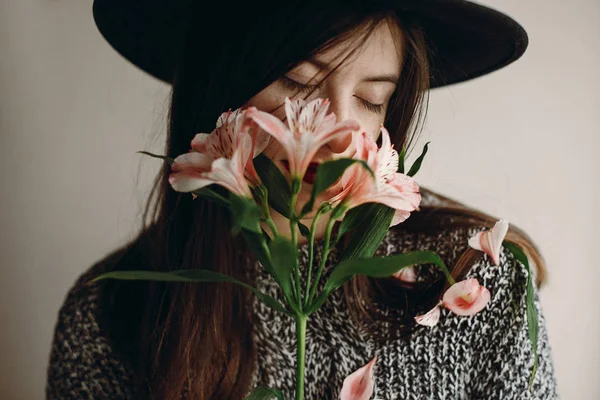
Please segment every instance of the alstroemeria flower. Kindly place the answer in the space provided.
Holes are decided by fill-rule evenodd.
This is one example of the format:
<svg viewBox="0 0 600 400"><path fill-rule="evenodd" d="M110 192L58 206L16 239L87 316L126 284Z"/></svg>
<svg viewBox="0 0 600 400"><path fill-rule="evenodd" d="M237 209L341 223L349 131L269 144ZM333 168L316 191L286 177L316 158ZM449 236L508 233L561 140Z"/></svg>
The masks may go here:
<svg viewBox="0 0 600 400"><path fill-rule="evenodd" d="M379 203L384 204L396 210L391 226L401 223L409 217L411 212L417 210L421 200L421 196L418 185L413 178L397 171L399 162L398 155L391 142L388 131L382 125L381 129L382 141L382 147L378 148L374 139L364 132L355 136L356 146L356 153L354 158L364 160L374 173L374 178L361 164L355 164L349 167L344 173L341 180L341 192L332 199L332 204L341 201L350 209L365 203Z"/></svg>
<svg viewBox="0 0 600 400"><path fill-rule="evenodd" d="M311 161L319 149L324 145L337 137L359 129L358 123L350 120L338 122L335 113L326 114L330 104L328 99L317 99L307 103L301 99L290 100L285 98L286 124L272 114L253 109L248 111L247 115L251 118L263 129L277 140L287 153L290 176L297 178L303 178Z"/></svg>
<svg viewBox="0 0 600 400"><path fill-rule="evenodd" d="M340 394L339 400L366 400L370 399L374 389L373 368L377 358L377 354L371 361L345 378Z"/></svg>
<svg viewBox="0 0 600 400"><path fill-rule="evenodd" d="M245 168L249 158L252 145L250 136L247 135L239 139L238 148L234 150L231 159L222 157L215 160L211 156L194 151L178 156L174 161L171 167L172 171L169 177L169 182L174 190L181 192L191 192L212 184L217 184L224 187L230 192L242 197L251 197L251 192L247 181L244 176Z"/></svg>
<svg viewBox="0 0 600 400"><path fill-rule="evenodd" d="M199 133L192 139L190 152L176 157L171 167L172 171L168 181L175 190L182 192L191 192L214 183L222 186L238 196L251 197L248 181L254 184L258 183L259 179L252 162L252 158L261 152L267 143L268 136L264 133L260 133L257 125L245 115L247 111L238 110L222 113L217 122L215 130L210 133Z"/></svg>
<svg viewBox="0 0 600 400"><path fill-rule="evenodd" d="M508 220L501 219L495 223L494 227L490 230L479 232L468 240L468 245L477 250L485 252L492 260L495 265L499 265L499 256L502 243L507 233L509 226Z"/></svg>
<svg viewBox="0 0 600 400"><path fill-rule="evenodd" d="M413 319L419 324L429 326L435 326L439 320L440 307L443 306L455 314L463 316L468 316L476 314L484 308L490 300L491 296L488 289L480 285L476 278L473 278L454 283L444 294L442 300L433 308L425 314L417 316Z"/></svg>
<svg viewBox="0 0 600 400"><path fill-rule="evenodd" d="M248 180L255 185L261 181L253 165L252 159L262 152L268 144L270 137L256 125L252 119L248 118L248 110L256 108L252 107L247 110L238 109L234 111L228 111L221 114L217 121L215 130L210 133L198 133L193 139L191 143L191 151L195 151L209 156L214 159L223 158L231 159L235 150L240 148L242 138L250 134L251 140L250 144L252 157L247 160L246 169L245 173Z"/></svg>

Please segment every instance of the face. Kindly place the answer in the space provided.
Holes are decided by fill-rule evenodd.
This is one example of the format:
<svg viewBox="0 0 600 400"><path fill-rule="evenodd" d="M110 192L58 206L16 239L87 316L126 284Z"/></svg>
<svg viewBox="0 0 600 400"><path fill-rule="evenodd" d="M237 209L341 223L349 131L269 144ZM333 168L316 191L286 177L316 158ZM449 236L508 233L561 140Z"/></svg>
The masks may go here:
<svg viewBox="0 0 600 400"><path fill-rule="evenodd" d="M339 121L352 119L359 123L361 132L365 132L377 138L385 117L390 99L396 88L401 68L401 49L397 43L398 33L386 23L381 23L360 49L348 59L344 59L353 49L345 43L341 43L301 63L255 96L246 105L271 113L283 120L285 116L284 97L303 98L307 101L317 98L328 98L330 102L328 113L334 112ZM328 143L320 149L315 158L319 161L342 157L350 157L354 154L353 133L348 134ZM287 159L286 153L274 139L263 153L280 165ZM310 182L305 179L300 197L306 196L311 191ZM342 60L342 65L327 75Z"/></svg>

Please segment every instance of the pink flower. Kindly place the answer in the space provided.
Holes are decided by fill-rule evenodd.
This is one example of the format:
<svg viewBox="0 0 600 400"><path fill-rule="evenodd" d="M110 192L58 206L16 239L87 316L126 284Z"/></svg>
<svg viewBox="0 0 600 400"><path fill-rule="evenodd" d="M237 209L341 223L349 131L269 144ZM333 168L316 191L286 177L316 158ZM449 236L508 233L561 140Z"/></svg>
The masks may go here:
<svg viewBox="0 0 600 400"><path fill-rule="evenodd" d="M171 167L172 171L169 177L169 182L175 191L184 192L191 192L212 184L217 184L224 187L230 192L242 197L251 197L250 189L244 176L245 166L249 158L251 146L251 140L250 136L246 136L239 141L240 147L234 151L231 160L223 157L215 159L205 154L193 151L179 156L175 159Z"/></svg>
<svg viewBox="0 0 600 400"><path fill-rule="evenodd" d="M287 125L273 115L253 108L248 110L248 116L254 120L259 126L276 139L280 143L287 153L290 173L294 178L302 178L305 174L309 164L320 147L339 136L359 129L358 123L350 120L337 123L337 119L334 113L326 115L330 102L326 99L317 99L307 103L301 99L291 100L287 97L285 101L286 121Z"/></svg>
<svg viewBox="0 0 600 400"><path fill-rule="evenodd" d="M263 150L266 145L264 132L262 138L257 131L258 127L246 117L246 111L236 110L237 111L222 113L217 122L215 130L211 133L198 133L191 142L191 152L176 157L171 167L172 171L169 177L169 182L176 192L191 192L212 184L219 184L238 196L251 197L248 180L253 183L260 182L252 162L252 158Z"/></svg>
<svg viewBox="0 0 600 400"><path fill-rule="evenodd" d="M333 203L341 201L350 209L362 204L374 202L384 204L396 210L391 226L401 223L409 217L411 212L418 209L421 199L418 185L412 177L398 172L398 155L391 142L388 132L382 125L381 129L382 141L382 147L378 148L374 140L364 132L356 136L356 153L354 158L364 160L374 173L374 178L362 165L354 164L347 169L341 179L341 192L332 199Z"/></svg>
<svg viewBox="0 0 600 400"><path fill-rule="evenodd" d="M377 358L376 355L371 361L348 376L344 380L339 399L342 400L366 400L370 399L374 389L373 368Z"/></svg>
<svg viewBox="0 0 600 400"><path fill-rule="evenodd" d="M250 135L252 140L250 153L252 153L252 158L248 158L245 172L248 179L254 185L258 184L260 180L252 162L252 159L262 152L268 144L270 137L255 124L247 115L248 110L238 109L234 111L228 111L221 114L217 121L216 127L214 131L210 133L198 133L193 139L191 143L192 150L210 156L214 159L223 158L231 159L235 149L239 148L241 139L245 136Z"/></svg>
<svg viewBox="0 0 600 400"><path fill-rule="evenodd" d="M468 240L469 246L477 250L485 252L492 260L495 265L499 265L499 256L502 243L507 233L509 224L507 220L501 219L496 222L494 226L491 230L479 232Z"/></svg>
<svg viewBox="0 0 600 400"><path fill-rule="evenodd" d="M440 311L439 308L443 306L458 315L465 316L474 315L483 309L489 303L491 296L489 290L484 287L479 285L478 280L473 278L454 283L444 294L442 300L433 308L425 314L417 316L413 319L420 325L432 326L436 325L439 320Z"/></svg>

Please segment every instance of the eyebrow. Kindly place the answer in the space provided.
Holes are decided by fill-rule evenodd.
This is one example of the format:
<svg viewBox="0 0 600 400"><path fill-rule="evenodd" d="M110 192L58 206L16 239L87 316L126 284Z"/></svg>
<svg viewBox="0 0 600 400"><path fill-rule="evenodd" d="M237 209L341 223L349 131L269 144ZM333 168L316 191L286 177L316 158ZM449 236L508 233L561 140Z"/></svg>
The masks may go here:
<svg viewBox="0 0 600 400"><path fill-rule="evenodd" d="M361 82L388 82L397 85L399 81L399 77L394 74L386 74L382 75L379 75L367 77L361 80ZM328 71L329 69L328 64L314 58L307 59L307 61L320 69Z"/></svg>

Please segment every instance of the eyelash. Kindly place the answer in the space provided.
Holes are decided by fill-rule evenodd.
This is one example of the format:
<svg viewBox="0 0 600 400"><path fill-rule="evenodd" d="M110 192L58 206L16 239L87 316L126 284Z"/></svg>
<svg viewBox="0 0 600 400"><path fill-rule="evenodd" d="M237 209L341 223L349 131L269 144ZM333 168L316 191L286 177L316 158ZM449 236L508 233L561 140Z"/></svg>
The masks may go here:
<svg viewBox="0 0 600 400"><path fill-rule="evenodd" d="M308 85L297 82L291 79L286 76L282 76L281 81L287 88L294 90L298 90L299 93L306 93L311 91L319 85ZM370 111L378 114L382 113L384 108L383 104L374 104L367 101L359 97L357 97L360 101L361 106Z"/></svg>

